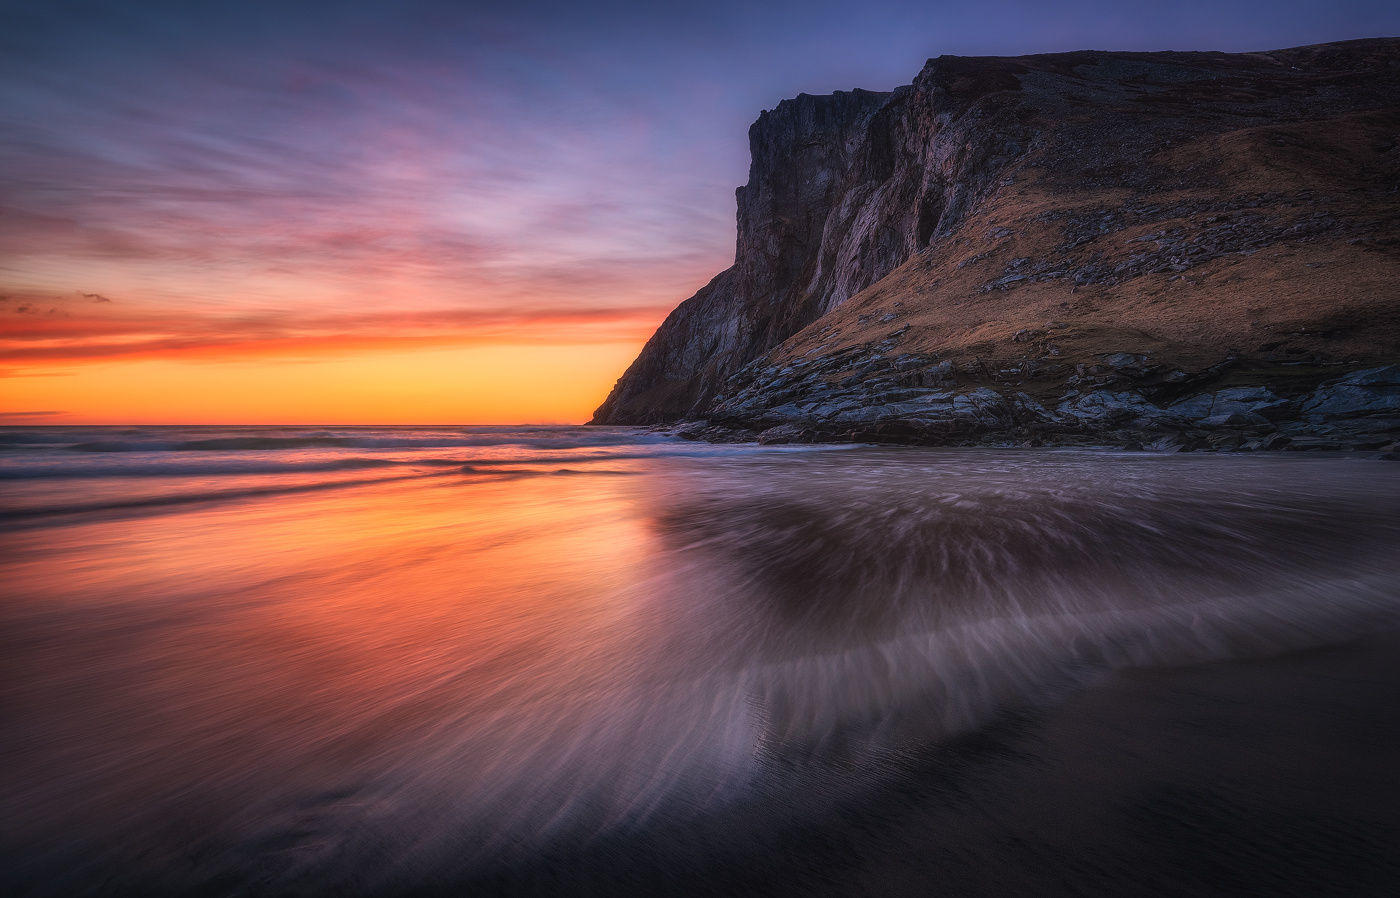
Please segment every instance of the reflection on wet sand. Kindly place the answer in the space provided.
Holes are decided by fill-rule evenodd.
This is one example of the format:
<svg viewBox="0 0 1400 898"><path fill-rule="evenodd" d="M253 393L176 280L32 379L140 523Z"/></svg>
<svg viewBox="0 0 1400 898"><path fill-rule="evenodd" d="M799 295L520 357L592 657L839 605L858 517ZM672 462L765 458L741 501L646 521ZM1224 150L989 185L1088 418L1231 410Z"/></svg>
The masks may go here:
<svg viewBox="0 0 1400 898"><path fill-rule="evenodd" d="M475 881L548 869L616 885L630 853L688 857L697 870L744 856L749 832L809 827L881 795L924 753L1018 708L1049 707L1113 670L1270 655L1396 627L1400 481L1382 462L856 449L790 453L753 450L704 459L637 456L570 462L571 477L442 476L63 521L4 534L5 768L0 787L6 874L17 888L55 894L97 888L364 892Z"/></svg>

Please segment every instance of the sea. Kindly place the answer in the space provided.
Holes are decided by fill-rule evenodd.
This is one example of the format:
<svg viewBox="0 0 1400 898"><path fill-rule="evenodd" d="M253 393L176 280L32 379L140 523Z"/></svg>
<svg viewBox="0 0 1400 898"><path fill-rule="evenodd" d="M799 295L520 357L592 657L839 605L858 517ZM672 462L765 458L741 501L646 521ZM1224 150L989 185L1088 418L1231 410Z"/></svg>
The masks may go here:
<svg viewBox="0 0 1400 898"><path fill-rule="evenodd" d="M707 444L641 428L537 426L335 427L149 427L0 428L0 890L5 894L1089 894L1388 893L1400 880L1400 753L1400 464L1358 456Z"/></svg>

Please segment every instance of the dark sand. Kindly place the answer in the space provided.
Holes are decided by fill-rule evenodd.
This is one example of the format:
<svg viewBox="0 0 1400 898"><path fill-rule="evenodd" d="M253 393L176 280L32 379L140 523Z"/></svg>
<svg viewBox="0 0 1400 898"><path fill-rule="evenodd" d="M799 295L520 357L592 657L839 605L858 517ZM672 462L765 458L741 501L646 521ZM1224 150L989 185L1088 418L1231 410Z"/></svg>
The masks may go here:
<svg viewBox="0 0 1400 898"><path fill-rule="evenodd" d="M343 434L348 446L297 450L288 473L248 479L259 458L199 460L149 447L207 439L179 429L151 429L126 464L60 446L33 453L34 479L17 492L43 507L205 492L202 502L81 512L0 535L0 659L0 895L345 895L421 894L1006 895L1400 894L1400 482L1391 463L1358 459L1080 453L698 447L705 459L665 455L686 446L617 442L611 456L568 461L568 470L631 470L635 476L554 477L567 453L598 454L579 434L392 432ZM210 499L208 487L320 484L346 461L423 465L449 436L508 471L252 498Z"/></svg>
<svg viewBox="0 0 1400 898"><path fill-rule="evenodd" d="M1400 887L1400 633L1270 658L1116 673L1051 708L1003 715L994 725L928 753L879 794L861 795L834 816L797 827L772 828L742 816L690 832L640 834L473 885L506 892L908 895L1398 895Z"/></svg>
<svg viewBox="0 0 1400 898"><path fill-rule="evenodd" d="M850 891L926 892L932 887L964 894L1400 894L1400 636L1269 659L1121 673L1044 715L1010 723L964 743L957 777L932 776L929 803L903 820L906 833L926 832L918 850L874 851L840 885Z"/></svg>

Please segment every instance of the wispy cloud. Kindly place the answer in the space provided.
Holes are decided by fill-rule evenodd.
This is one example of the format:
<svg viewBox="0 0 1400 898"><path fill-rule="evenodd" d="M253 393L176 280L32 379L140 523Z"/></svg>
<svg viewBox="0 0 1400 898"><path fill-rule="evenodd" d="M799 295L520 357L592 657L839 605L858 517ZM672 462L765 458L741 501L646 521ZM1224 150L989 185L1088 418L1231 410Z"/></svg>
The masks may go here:
<svg viewBox="0 0 1400 898"><path fill-rule="evenodd" d="M687 128L658 128L664 100L585 76L585 58L563 54L509 17L427 6L422 15L441 20L452 41L409 17L385 32L375 15L348 5L332 22L277 12L277 29L261 29L272 8L251 5L244 16L224 10L153 15L134 8L103 6L77 13L34 9L0 49L0 189L0 294L0 356L12 364L115 357L355 352L375 346L443 344L497 340L583 342L642 338L669 308L729 262L733 229L729 191L739 168L723 178Z"/></svg>
<svg viewBox="0 0 1400 898"><path fill-rule="evenodd" d="M88 360L130 358L316 357L382 348L476 343L636 340L733 258L733 188L745 180L747 127L759 110L799 91L891 87L909 80L930 55L1032 52L1087 46L1258 48L1397 31L1400 7L1382 0L1359 0L1350 18L1309 0L1229 4L1187 0L1133 19L1106 0L1073 0L1076 17L1053 5L1004 0L973 6L892 0L693 4L532 0L495 4L419 0L319 3L65 0L0 7L0 359L11 375Z"/></svg>
<svg viewBox="0 0 1400 898"><path fill-rule="evenodd" d="M665 306L644 307L569 306L556 308L391 310L328 314L287 314L261 313L222 315L194 312L100 314L0 315L0 359L12 364L40 362L59 363L100 359L166 357L221 359L244 357L303 357L411 347L456 346L484 343L583 343L639 340L651 331L667 311Z"/></svg>

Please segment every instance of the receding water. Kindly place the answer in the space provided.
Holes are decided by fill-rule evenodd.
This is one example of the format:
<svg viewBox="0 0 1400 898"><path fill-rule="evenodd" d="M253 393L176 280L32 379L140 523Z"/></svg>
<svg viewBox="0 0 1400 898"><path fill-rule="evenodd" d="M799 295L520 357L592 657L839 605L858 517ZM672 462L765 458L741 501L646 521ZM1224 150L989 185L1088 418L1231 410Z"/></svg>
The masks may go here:
<svg viewBox="0 0 1400 898"><path fill-rule="evenodd" d="M1366 459L703 445L620 428L44 428L0 430L0 639L3 643L2 885L15 892L367 892L528 880L546 892L588 880L602 891L656 882L629 879L631 853L701 875L781 851L782 832L836 832L946 746L1020 708L1049 708L1116 671L1258 656L1336 643L1400 627L1400 466Z"/></svg>

